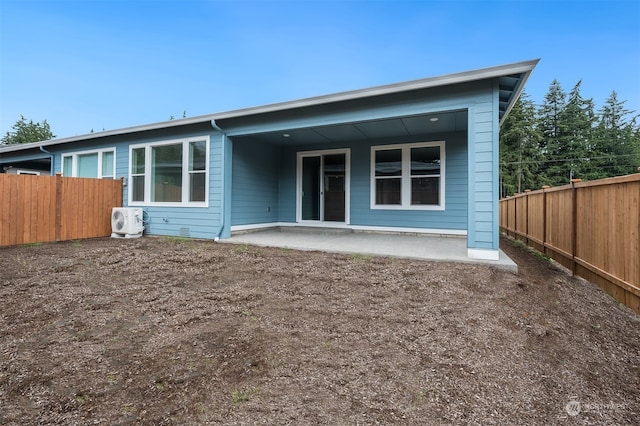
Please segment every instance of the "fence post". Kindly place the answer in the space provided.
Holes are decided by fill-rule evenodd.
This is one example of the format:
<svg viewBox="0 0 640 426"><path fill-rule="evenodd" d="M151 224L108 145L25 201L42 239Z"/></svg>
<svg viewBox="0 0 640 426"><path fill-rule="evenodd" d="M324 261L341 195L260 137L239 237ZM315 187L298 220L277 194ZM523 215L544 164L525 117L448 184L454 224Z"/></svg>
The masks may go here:
<svg viewBox="0 0 640 426"><path fill-rule="evenodd" d="M531 190L526 188L525 193L525 237L527 245L529 245L529 224L528 220L529 218L529 197Z"/></svg>
<svg viewBox="0 0 640 426"><path fill-rule="evenodd" d="M575 262L576 255L577 233L577 190L575 184L581 182L581 179L571 179L572 201L572 214L571 237L571 255L572 275L576 276L576 260Z"/></svg>
<svg viewBox="0 0 640 426"><path fill-rule="evenodd" d="M55 223L54 227L55 231L55 241L61 241L62 213L62 175L59 171L55 175Z"/></svg>
<svg viewBox="0 0 640 426"><path fill-rule="evenodd" d="M543 206L542 211L543 209L542 226L542 250L544 254L547 254L546 245L546 241L547 219L547 191L545 191L551 187L548 185L542 185L543 195Z"/></svg>
<svg viewBox="0 0 640 426"><path fill-rule="evenodd" d="M514 213L513 218L514 216L513 231L513 235L514 239L517 239L517 234L518 230L517 221L518 214L517 203L517 195L513 195L513 205Z"/></svg>

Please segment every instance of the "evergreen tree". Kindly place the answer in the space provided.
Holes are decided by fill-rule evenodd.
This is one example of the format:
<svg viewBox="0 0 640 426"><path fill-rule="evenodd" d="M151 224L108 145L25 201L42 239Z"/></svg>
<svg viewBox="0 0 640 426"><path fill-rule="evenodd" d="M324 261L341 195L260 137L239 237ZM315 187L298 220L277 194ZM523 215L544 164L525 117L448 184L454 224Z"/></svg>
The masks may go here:
<svg viewBox="0 0 640 426"><path fill-rule="evenodd" d="M595 121L594 104L592 99L584 99L580 92L582 81L581 79L573 88L569 94L568 101L560 116L560 132L559 143L555 151L550 153L557 167L562 171L560 183L569 183L571 178L580 178L585 179L590 171L590 159L592 151L593 128Z"/></svg>
<svg viewBox="0 0 640 426"><path fill-rule="evenodd" d="M541 173L542 184L553 185L561 181L563 171L560 167L560 163L555 163L553 158L554 152L558 150L560 143L559 139L561 132L561 116L566 104L566 94L556 78L552 82L541 106L538 110L537 126L541 136L540 150L545 159L544 167Z"/></svg>
<svg viewBox="0 0 640 426"><path fill-rule="evenodd" d="M542 105L536 108L524 91L500 129L500 193L502 197L546 185L557 186L569 183L571 177L592 180L640 172L640 115L632 116L633 112L624 108L625 101L619 101L615 90L595 115L593 99L584 99L581 94L581 80L576 84L568 95L563 91L559 82L554 78Z"/></svg>
<svg viewBox="0 0 640 426"><path fill-rule="evenodd" d="M515 104L501 128L500 141L501 197L522 192L526 189L537 189L540 185L538 177L539 162L541 155L540 146L541 136L535 124L535 106L526 93L522 92L521 96Z"/></svg>
<svg viewBox="0 0 640 426"><path fill-rule="evenodd" d="M24 143L45 141L56 137L51 131L50 127L46 119L41 123L34 123L32 119L27 122L27 120L23 115L12 127L13 131L5 133L5 136L0 139L0 144L20 144Z"/></svg>
<svg viewBox="0 0 640 426"><path fill-rule="evenodd" d="M612 176L618 176L637 172L640 165L640 133L636 123L636 118L627 119L632 112L624 108L625 101L618 101L617 94L614 90L599 112L599 119L594 134L594 164L597 172L592 175L593 179Z"/></svg>

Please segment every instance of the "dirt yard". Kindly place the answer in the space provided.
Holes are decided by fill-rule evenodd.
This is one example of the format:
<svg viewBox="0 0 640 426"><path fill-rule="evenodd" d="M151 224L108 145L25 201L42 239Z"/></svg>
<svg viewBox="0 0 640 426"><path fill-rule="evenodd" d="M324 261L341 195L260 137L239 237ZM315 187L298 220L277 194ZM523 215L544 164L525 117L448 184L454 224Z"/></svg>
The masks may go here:
<svg viewBox="0 0 640 426"><path fill-rule="evenodd" d="M388 424L637 424L640 414L640 318L591 284L572 277L553 264L506 240L502 247L520 266L520 275L482 266L274 249L199 241L147 237L136 240L101 239L0 249L0 424L320 424L343 425Z"/></svg>

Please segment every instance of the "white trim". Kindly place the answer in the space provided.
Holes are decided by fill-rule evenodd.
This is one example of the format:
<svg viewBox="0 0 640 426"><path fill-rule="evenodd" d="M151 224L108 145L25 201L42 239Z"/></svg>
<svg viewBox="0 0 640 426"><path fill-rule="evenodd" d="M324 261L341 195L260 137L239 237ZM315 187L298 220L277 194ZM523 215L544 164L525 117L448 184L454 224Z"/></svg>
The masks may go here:
<svg viewBox="0 0 640 426"><path fill-rule="evenodd" d="M348 225L350 222L350 157L351 148L307 151L301 151L297 152L296 187L296 222L308 226L315 226L316 223L323 227L332 226ZM324 214L324 200L321 196L320 204L321 220L302 220L302 162L304 157L313 157L317 156L321 157L321 163L324 155L345 154L345 222L324 221L322 218ZM321 186L325 185L321 179Z"/></svg>
<svg viewBox="0 0 640 426"><path fill-rule="evenodd" d="M97 174L97 178L103 179L105 175L102 169L103 153L113 152L113 170L111 175L107 175L107 179L116 179L116 146L112 147L79 151L67 152L61 155L61 159L60 172L64 173L64 162L65 158L72 157L72 166L71 177L77 177L78 169L78 156L97 154L98 155Z"/></svg>
<svg viewBox="0 0 640 426"><path fill-rule="evenodd" d="M370 153L370 208L373 210L431 210L440 211L445 210L445 191L446 147L445 140L437 141L381 145L377 145L371 146ZM439 203L436 205L411 205L411 148L432 147L437 145L440 149L440 174ZM401 205L376 204L376 162L375 157L376 151L394 149L401 150L402 171L400 176L401 180Z"/></svg>
<svg viewBox="0 0 640 426"><path fill-rule="evenodd" d="M265 229L280 227L289 226L294 226L295 224L280 222L272 222L268 223L251 224L243 225L234 225L230 227L230 231L233 232L247 231Z"/></svg>
<svg viewBox="0 0 640 426"><path fill-rule="evenodd" d="M219 120L249 115L260 114L298 108L302 108L336 102L347 101L364 98L444 86L505 76L522 73L527 77L539 61L538 59L496 66L427 78L348 91L291 101L229 111L224 113L214 114L213 119Z"/></svg>
<svg viewBox="0 0 640 426"><path fill-rule="evenodd" d="M220 120L287 110L376 96L449 85L523 73L523 80L517 88L506 111L510 110L517 99L525 82L540 59L530 60L428 78L332 94L291 101L277 103L256 107L239 109L226 112L173 120L93 133L70 137L17 145L0 146L0 152L10 152L42 146L42 147L84 140L82 141L112 136L187 125L215 120ZM503 117L507 116L506 112Z"/></svg>
<svg viewBox="0 0 640 426"><path fill-rule="evenodd" d="M271 222L267 223L237 225L231 226L231 232L235 232L248 231L281 227L308 227L347 229L351 229L355 231L369 232L392 233L426 234L446 236L463 237L467 235L467 230L461 230L440 229L426 228L395 227L381 226L370 226L352 225L330 222L297 223L289 222Z"/></svg>
<svg viewBox="0 0 640 426"><path fill-rule="evenodd" d="M483 249L467 248L467 256L472 259L491 260L498 261L500 256L499 250L487 249Z"/></svg>
<svg viewBox="0 0 640 426"><path fill-rule="evenodd" d="M210 161L210 136L204 135L194 137L165 140L129 145L128 180L130 183L128 193L128 206L163 207L209 207L209 178L211 166ZM151 198L151 178L152 148L160 146L171 145L177 145L182 144L182 201L178 202L155 202L149 201ZM205 173L205 201L189 202L189 186L191 174L189 170L189 144L193 142L200 142L204 141L206 146L205 161L206 166ZM144 190L144 197L145 201L132 201L132 187L133 183L132 162L134 149L145 149Z"/></svg>
<svg viewBox="0 0 640 426"><path fill-rule="evenodd" d="M387 232L407 233L432 234L458 236L467 236L467 230L438 229L434 228L423 228L401 227L377 226L364 226L352 225L350 228L357 231Z"/></svg>
<svg viewBox="0 0 640 426"><path fill-rule="evenodd" d="M523 73L523 82L516 88L516 92L521 91L525 81L539 61L539 59L525 61L439 76L416 80L320 96L297 100L277 103L257 107L245 108L219 113L142 125L64 138L18 145L0 146L0 152L10 152L42 146L48 146L78 141L159 129L182 126L214 120L220 120L287 110L376 96L430 88L481 80ZM520 95L515 92L507 109L507 113ZM505 112L504 117L508 116Z"/></svg>

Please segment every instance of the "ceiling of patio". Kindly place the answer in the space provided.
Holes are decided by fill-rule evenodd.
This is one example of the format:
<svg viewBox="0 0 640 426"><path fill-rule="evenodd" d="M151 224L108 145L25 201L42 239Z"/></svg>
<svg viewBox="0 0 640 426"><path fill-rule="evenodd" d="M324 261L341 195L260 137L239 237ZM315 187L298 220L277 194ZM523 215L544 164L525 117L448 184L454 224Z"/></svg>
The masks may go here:
<svg viewBox="0 0 640 426"><path fill-rule="evenodd" d="M361 140L389 138L397 138L442 133L467 131L467 110L458 110L379 120L357 122L323 126L316 126L298 129L283 129L278 131L251 135L250 139L277 145L293 145L356 141Z"/></svg>

